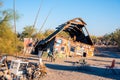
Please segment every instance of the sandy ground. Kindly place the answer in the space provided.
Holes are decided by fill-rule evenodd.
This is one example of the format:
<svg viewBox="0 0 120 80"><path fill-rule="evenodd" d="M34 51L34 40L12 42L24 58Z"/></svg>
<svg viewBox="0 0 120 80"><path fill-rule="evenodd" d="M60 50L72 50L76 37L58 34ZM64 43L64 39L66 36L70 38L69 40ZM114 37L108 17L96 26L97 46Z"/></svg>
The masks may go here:
<svg viewBox="0 0 120 80"><path fill-rule="evenodd" d="M118 52L114 52L105 50L101 50L100 53L94 55L96 56L88 58L87 59L87 65L83 67L80 66L82 65L77 64L75 65L73 64L81 58L75 58L59 59L55 61L57 62L50 62L46 61L46 58L44 61L47 67L48 72L47 76L42 79L45 80L120 80L120 54ZM111 71L106 71L105 69L107 68L104 66L109 65L110 65L112 60L115 59L116 61L116 70L115 68L116 74L115 74Z"/></svg>
<svg viewBox="0 0 120 80"><path fill-rule="evenodd" d="M47 68L47 75L40 80L120 80L120 54L119 52L115 52L107 51L103 50L105 51L101 51L100 53L94 55L96 56L87 58L87 65L85 66L84 67L79 64L74 64L77 60L78 62L80 58L78 57L72 58L74 57L61 59L60 58L55 61L56 62L51 62L47 60L45 59L47 58L43 58L43 62L44 62ZM116 60L115 69L116 73L115 75L112 71L108 71L104 70L107 68L104 66L109 65L110 65L112 60L114 59ZM33 55L27 59L29 59L29 61L39 62L38 61L38 60L37 56Z"/></svg>
<svg viewBox="0 0 120 80"><path fill-rule="evenodd" d="M120 80L120 63L120 59L114 58L98 57L99 56L95 57L97 56L90 58L87 59L87 64L89 65L82 67L80 66L82 65L76 64L78 65L73 65L73 63L79 60L79 58L73 59L75 58L64 59L64 60L62 59L58 61L54 62L50 63L52 62L46 62L45 60L46 67L47 65L48 72L47 76L44 78L42 79L45 80L89 80L87 79L92 80ZM106 65L110 65L112 60L114 59L118 62L116 62L116 67L119 68L119 69L116 69L117 74L113 74L115 73L109 71L105 71L105 67Z"/></svg>

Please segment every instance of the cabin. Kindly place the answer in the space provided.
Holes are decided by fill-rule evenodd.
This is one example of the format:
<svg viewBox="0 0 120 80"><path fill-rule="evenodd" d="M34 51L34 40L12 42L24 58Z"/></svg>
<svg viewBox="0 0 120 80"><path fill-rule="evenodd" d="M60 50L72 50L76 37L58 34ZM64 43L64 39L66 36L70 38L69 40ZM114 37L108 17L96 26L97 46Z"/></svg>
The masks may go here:
<svg viewBox="0 0 120 80"><path fill-rule="evenodd" d="M54 51L58 52L62 52L69 56L72 55L83 55L82 53L84 52L85 54L86 52L87 56L93 56L94 54L94 45L91 39L87 29L86 26L87 24L80 18L77 18L70 20L66 22L63 24L59 25L56 29L56 31L51 34L47 37L46 38L39 41L38 42L35 48L35 52L38 54L39 51L47 51L45 50L50 49L51 52L55 52ZM70 37L68 41L67 39L61 37L57 37L57 35L62 31L67 32ZM83 52L82 51L83 48Z"/></svg>
<svg viewBox="0 0 120 80"><path fill-rule="evenodd" d="M75 41L68 39L63 38L65 37L60 37L56 36L54 46L54 51L57 53L62 53L67 55L68 56L83 56L83 53L86 52L87 54L87 56L93 56L94 54L94 46L93 46L79 42L73 42Z"/></svg>

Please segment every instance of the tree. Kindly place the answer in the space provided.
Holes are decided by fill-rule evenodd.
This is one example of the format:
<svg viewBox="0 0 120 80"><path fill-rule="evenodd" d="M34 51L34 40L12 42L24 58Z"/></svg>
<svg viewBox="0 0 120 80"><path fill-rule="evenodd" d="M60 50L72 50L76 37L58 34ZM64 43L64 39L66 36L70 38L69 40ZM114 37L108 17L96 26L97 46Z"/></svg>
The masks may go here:
<svg viewBox="0 0 120 80"><path fill-rule="evenodd" d="M3 53L11 53L15 51L16 49L14 45L15 37L16 36L13 32L11 27L9 23L9 21L11 17L10 18L11 14L6 14L3 19L3 20L0 21L0 49L1 51L0 52ZM8 47L8 45L9 45L9 46Z"/></svg>
<svg viewBox="0 0 120 80"><path fill-rule="evenodd" d="M56 30L48 29L46 30L45 31L43 34L45 38L47 37L55 31Z"/></svg>
<svg viewBox="0 0 120 80"><path fill-rule="evenodd" d="M40 40L45 38L45 37L42 31L40 32L35 34L35 38L39 39Z"/></svg>
<svg viewBox="0 0 120 80"><path fill-rule="evenodd" d="M18 44L15 44L15 38L18 43L18 40L16 34L15 34L11 25L12 25L11 22L12 19L13 21L13 10L9 9L7 10L0 11L0 53L15 53L17 50L16 46L17 48L18 46ZM0 7L2 3L0 0ZM16 16L16 20L18 17L19 16Z"/></svg>
<svg viewBox="0 0 120 80"><path fill-rule="evenodd" d="M36 30L36 29L32 27L34 26L27 26L23 28L25 29L24 30L21 35L22 38L33 38L35 34Z"/></svg>
<svg viewBox="0 0 120 80"><path fill-rule="evenodd" d="M113 37L119 47L120 47L120 29L115 29L117 30L113 32Z"/></svg>
<svg viewBox="0 0 120 80"><path fill-rule="evenodd" d="M91 35L93 36L90 36L94 44L98 43L98 40L97 36Z"/></svg>

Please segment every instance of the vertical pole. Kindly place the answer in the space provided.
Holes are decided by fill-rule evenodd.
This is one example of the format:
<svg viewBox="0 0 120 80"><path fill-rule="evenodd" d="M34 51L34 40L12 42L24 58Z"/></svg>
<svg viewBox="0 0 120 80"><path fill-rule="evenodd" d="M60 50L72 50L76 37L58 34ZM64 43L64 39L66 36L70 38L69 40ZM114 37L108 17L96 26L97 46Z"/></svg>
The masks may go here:
<svg viewBox="0 0 120 80"><path fill-rule="evenodd" d="M13 1L13 5L14 15L14 26L15 38L15 48L16 58L17 60L17 53L16 48L17 50L16 41L16 17L15 10L16 12L15 7L15 0Z"/></svg>

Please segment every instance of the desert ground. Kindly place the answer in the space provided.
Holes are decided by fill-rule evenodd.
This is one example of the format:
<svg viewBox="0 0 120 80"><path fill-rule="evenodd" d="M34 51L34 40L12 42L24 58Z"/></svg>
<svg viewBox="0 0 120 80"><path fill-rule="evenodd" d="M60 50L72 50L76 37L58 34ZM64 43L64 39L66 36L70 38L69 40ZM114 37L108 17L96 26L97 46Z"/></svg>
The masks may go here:
<svg viewBox="0 0 120 80"><path fill-rule="evenodd" d="M81 66L81 65L75 62L79 61L81 59L80 57L76 57L62 58L57 58L55 62L50 62L52 61L46 60L45 56L43 59L44 64L45 63L47 70L47 75L40 80L120 80L120 51L118 50L110 49L98 48L100 52L96 53L95 54L93 57L88 57L86 60L87 62L85 66ZM116 62L115 65L115 73L111 70L107 71L106 68L106 66L111 65L111 63L114 58ZM33 61L37 63L38 61L37 55L31 55L28 59L30 62Z"/></svg>
<svg viewBox="0 0 120 80"><path fill-rule="evenodd" d="M45 80L120 80L120 55L119 51L109 49L105 49L99 48L101 49L100 52L95 54L95 56L91 57L90 56L87 60L87 63L88 65L84 67L82 67L78 64L74 65L74 63L80 59L79 57L71 58L59 59L55 61L57 62L52 62L46 61L46 58L44 61L46 65L48 72L47 76L42 79ZM104 66L108 65L111 65L111 62L114 58L116 61L116 69L115 69L117 74L112 73L114 72L104 70L107 68Z"/></svg>

